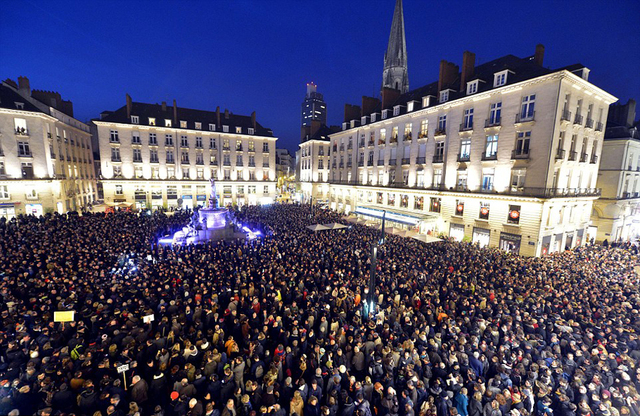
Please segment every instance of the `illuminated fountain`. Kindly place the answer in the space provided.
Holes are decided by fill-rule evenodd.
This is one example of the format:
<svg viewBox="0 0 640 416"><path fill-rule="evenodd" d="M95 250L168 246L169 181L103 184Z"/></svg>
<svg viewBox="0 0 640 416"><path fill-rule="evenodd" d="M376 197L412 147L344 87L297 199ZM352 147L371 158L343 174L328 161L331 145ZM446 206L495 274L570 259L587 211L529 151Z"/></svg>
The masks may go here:
<svg viewBox="0 0 640 416"><path fill-rule="evenodd" d="M180 231L176 232L172 240L173 245L191 244L213 240L234 239L234 228L232 222L229 220L228 209L219 207L216 192L215 180L212 177L210 181L211 187L211 191L208 206L196 210L193 215L189 224Z"/></svg>

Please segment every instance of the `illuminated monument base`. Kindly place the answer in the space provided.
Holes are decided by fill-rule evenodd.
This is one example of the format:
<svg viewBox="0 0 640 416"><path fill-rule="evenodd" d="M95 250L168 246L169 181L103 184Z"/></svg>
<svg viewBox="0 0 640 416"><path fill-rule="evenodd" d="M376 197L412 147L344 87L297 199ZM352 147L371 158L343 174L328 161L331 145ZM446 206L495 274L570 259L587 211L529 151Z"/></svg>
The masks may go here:
<svg viewBox="0 0 640 416"><path fill-rule="evenodd" d="M172 240L172 245L198 244L202 242L222 240L230 240L236 238L233 224L229 219L229 213L227 208L218 208L218 201L215 190L215 183L213 179L211 181L211 195L209 201L209 205L201 208L195 211L189 224L180 231L175 233Z"/></svg>

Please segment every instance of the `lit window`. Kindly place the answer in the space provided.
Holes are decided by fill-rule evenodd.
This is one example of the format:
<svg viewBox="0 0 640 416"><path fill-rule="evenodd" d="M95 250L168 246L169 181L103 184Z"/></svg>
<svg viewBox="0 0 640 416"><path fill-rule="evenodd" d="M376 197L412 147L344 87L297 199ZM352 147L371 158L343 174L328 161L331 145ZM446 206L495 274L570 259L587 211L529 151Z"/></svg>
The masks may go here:
<svg viewBox="0 0 640 416"><path fill-rule="evenodd" d="M165 119L165 127L171 127L172 124L170 119Z"/></svg>
<svg viewBox="0 0 640 416"><path fill-rule="evenodd" d="M494 74L494 87L498 87L502 86L506 84L507 78L508 70L507 70Z"/></svg>
<svg viewBox="0 0 640 416"><path fill-rule="evenodd" d="M195 122L195 129L199 129L198 130L202 129L202 123L200 122Z"/></svg>
<svg viewBox="0 0 640 416"><path fill-rule="evenodd" d="M187 121L181 120L180 123L180 127L183 128L187 128Z"/></svg>
<svg viewBox="0 0 640 416"><path fill-rule="evenodd" d="M241 134L242 133L242 129L241 127L237 127L236 126L235 131L237 134Z"/></svg>
<svg viewBox="0 0 640 416"><path fill-rule="evenodd" d="M476 80L467 83L467 95L470 95L476 93L478 90L478 80Z"/></svg>

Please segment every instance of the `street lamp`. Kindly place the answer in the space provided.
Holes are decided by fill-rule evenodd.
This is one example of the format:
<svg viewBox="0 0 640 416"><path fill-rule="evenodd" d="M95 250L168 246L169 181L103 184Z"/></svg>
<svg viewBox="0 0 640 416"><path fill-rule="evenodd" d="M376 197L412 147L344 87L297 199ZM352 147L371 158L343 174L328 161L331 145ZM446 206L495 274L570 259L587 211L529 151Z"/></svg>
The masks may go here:
<svg viewBox="0 0 640 416"><path fill-rule="evenodd" d="M364 305L365 316L367 317L375 311L375 298L376 276L377 258L378 248L384 244L385 236L385 224L386 210L383 211L381 229L380 238L374 241L372 245L371 262L370 275L367 298Z"/></svg>

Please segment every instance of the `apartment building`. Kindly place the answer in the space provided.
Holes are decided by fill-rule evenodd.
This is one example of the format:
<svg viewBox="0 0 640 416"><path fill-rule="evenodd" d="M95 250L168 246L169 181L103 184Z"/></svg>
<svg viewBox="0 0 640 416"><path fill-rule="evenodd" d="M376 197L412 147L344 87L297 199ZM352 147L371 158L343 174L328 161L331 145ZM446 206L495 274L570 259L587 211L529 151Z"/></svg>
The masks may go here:
<svg viewBox="0 0 640 416"><path fill-rule="evenodd" d="M404 93L390 88L383 88L381 101L363 96L362 106L345 105L345 120L341 131L330 136L330 207L343 211L378 217L386 210L388 220L427 232L443 233L457 240L466 240L531 256L549 253L582 244L587 237L593 203L601 194L596 184L608 107L616 98L589 82L589 69L579 64L557 69L543 68L544 47L537 45L534 56L523 58L510 55L476 66L474 53L464 52L461 71L454 63L441 61L438 81Z"/></svg>
<svg viewBox="0 0 640 416"><path fill-rule="evenodd" d="M593 205L591 234L598 243L606 240L610 242L634 240L640 236L640 138L639 123L635 121L636 113L636 104L635 100L629 100L625 105L611 105L604 138L602 157L598 174L597 186L602 189L602 196Z"/></svg>
<svg viewBox="0 0 640 416"><path fill-rule="evenodd" d="M125 106L116 110L102 113L100 119L93 121L95 134L98 139L101 164L101 178L105 202L134 204L139 208L151 208L204 205L208 197L209 179L215 178L220 203L242 205L268 204L274 201L276 193L276 139L271 130L262 126L256 121L255 112L249 116L237 115L225 110L208 111L177 107L175 99L172 106L135 102L127 94Z"/></svg>
<svg viewBox="0 0 640 416"><path fill-rule="evenodd" d="M42 215L53 212L63 213L78 210L96 200L96 184L89 126L75 119L71 101L63 100L58 92L31 89L29 79L25 77L18 77L18 83L9 79L0 83L0 217L10 219L19 214Z"/></svg>

